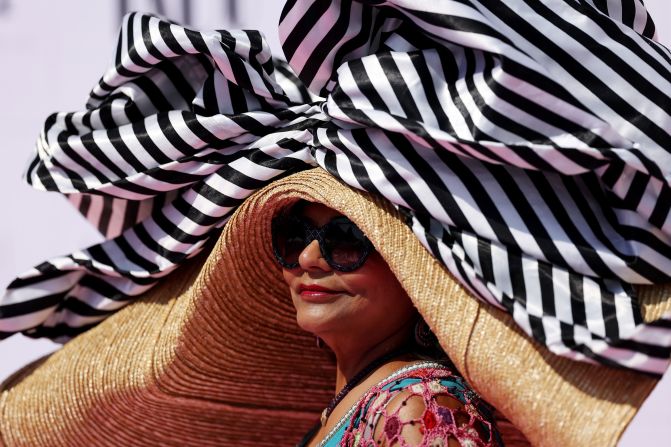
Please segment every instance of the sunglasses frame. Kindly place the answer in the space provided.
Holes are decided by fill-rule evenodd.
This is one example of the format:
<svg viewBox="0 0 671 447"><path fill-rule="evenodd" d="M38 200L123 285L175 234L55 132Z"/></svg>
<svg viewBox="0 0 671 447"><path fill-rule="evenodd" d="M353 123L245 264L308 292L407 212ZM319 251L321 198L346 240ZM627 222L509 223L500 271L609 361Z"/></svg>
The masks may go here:
<svg viewBox="0 0 671 447"><path fill-rule="evenodd" d="M342 272L350 272L355 270L362 266L368 257L374 250L373 244L351 220L344 216L338 216L332 219L321 227L317 227L308 222L307 220L295 215L281 215L273 218L271 225L272 242L273 254L282 267L289 269L293 269L299 267L299 262L290 263L285 260L280 253L278 247L277 238L280 231L279 226L286 223L291 220L295 220L302 225L305 232L304 246L300 253L314 240L318 240L321 256L332 269ZM363 235L363 248L360 257L355 263L349 264L341 264L334 261L326 248L326 243L324 239L324 235L330 226L337 225L344 222L351 225Z"/></svg>

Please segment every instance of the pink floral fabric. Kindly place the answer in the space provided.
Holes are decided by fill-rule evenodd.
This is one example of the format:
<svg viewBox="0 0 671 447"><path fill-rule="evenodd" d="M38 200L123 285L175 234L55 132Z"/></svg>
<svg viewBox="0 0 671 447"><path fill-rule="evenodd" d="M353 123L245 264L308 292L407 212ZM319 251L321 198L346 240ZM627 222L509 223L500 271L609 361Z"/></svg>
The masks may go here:
<svg viewBox="0 0 671 447"><path fill-rule="evenodd" d="M491 447L503 445L494 421L491 408L465 383L464 379L443 367L428 367L408 371L392 378L370 389L360 401L350 419L339 445L348 447L397 446Z"/></svg>

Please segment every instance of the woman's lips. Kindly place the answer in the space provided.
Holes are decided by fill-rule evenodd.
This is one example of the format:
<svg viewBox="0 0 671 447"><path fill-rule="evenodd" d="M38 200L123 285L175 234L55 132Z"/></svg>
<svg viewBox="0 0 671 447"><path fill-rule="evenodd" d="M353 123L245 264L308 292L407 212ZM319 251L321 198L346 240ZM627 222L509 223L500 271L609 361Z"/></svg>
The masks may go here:
<svg viewBox="0 0 671 447"><path fill-rule="evenodd" d="M299 293L302 297L310 299L310 298L319 300L320 299L325 299L337 295L341 294L343 292L324 287L316 284L301 284L298 289Z"/></svg>

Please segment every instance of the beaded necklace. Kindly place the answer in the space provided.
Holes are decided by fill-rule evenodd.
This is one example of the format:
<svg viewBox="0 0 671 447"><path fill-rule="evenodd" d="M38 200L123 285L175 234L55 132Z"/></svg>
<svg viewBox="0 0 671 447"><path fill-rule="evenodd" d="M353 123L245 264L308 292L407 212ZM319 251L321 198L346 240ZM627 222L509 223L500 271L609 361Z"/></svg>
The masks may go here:
<svg viewBox="0 0 671 447"><path fill-rule="evenodd" d="M323 411L320 418L321 426L325 426L332 411L345 396L367 376L374 370L383 364L396 357L406 353L409 351L409 347L403 347L389 352L375 359L352 377L340 391L331 401L327 407Z"/></svg>
<svg viewBox="0 0 671 447"><path fill-rule="evenodd" d="M375 359L367 365L350 379L340 391L331 401L327 407L323 410L319 421L309 431L298 446L305 446L314 435L318 432L321 427L325 426L331 413L344 397L356 386L373 371L385 363L396 357L409 352L411 349L407 346L395 349Z"/></svg>

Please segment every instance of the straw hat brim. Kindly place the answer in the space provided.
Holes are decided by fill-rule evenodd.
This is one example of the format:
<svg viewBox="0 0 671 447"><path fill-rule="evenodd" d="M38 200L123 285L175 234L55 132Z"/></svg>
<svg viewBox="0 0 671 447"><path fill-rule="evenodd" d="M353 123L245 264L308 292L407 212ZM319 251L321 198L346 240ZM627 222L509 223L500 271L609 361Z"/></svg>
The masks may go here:
<svg viewBox="0 0 671 447"><path fill-rule="evenodd" d="M371 239L463 375L477 391L515 424L534 445L615 445L623 431L657 381L635 373L576 362L553 355L519 331L509 315L485 305L470 295L422 246L388 201L349 188L318 168L279 180L250 197L234 214L212 251L190 262L136 302L75 339L47 359L14 375L3 384L0 400L0 446L176 445L215 445L260 446L293 445L309 427L333 394L334 366L329 356L315 346L313 337L298 328L289 295L271 251L270 224L274 214L298 199L320 202L350 217ZM640 291L646 320L671 308L670 287L654 287Z"/></svg>

